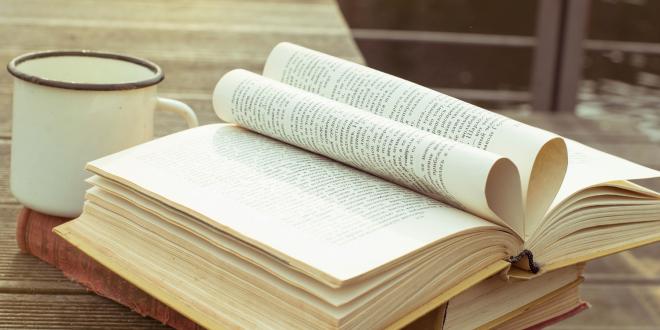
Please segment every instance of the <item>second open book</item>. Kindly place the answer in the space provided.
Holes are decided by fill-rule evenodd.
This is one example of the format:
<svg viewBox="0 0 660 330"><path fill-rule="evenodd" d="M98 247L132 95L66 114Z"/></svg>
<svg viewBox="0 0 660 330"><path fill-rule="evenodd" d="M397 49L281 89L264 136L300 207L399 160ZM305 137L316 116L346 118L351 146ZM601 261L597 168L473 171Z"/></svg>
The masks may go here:
<svg viewBox="0 0 660 330"><path fill-rule="evenodd" d="M202 324L223 324L222 313L190 307L190 297L177 302L177 294L162 289L150 270L134 264L139 260L156 259L153 244L126 250L120 239L145 228L185 252L181 258L204 255L220 258L265 287L285 303L301 309L301 318L312 323L339 327L384 326L404 322L513 263L536 274L660 240L660 195L626 180L660 176L658 172L550 133L518 122L401 79L362 66L292 44L282 42L270 54L262 76L242 70L231 71L218 82L212 101L220 119L235 124L216 124L180 132L91 162L87 168L95 174L83 217L55 229L59 234L132 282ZM190 291L199 275L194 261L166 284L181 283ZM102 228L119 238L110 242L91 239ZM201 298L207 288L197 287ZM111 249L103 244L120 244ZM529 276L517 270L517 277Z"/></svg>

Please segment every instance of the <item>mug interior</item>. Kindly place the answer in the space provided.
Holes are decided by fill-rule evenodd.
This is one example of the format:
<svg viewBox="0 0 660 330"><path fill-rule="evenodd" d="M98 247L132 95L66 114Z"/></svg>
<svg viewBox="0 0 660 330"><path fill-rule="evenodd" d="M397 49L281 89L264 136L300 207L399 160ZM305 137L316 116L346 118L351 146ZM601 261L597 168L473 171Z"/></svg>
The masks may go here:
<svg viewBox="0 0 660 330"><path fill-rule="evenodd" d="M158 66L148 61L133 57L118 54L83 51L64 51L60 52L43 52L23 55L13 60L8 66L8 70L16 77L33 83L63 88L103 90L130 89L144 87L156 84L163 79L163 74Z"/></svg>

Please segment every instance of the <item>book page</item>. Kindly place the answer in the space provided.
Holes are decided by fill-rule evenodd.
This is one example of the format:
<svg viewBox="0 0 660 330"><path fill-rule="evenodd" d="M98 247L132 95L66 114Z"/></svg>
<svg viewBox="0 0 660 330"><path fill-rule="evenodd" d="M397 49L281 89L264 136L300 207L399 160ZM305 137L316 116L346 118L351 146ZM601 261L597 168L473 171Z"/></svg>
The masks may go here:
<svg viewBox="0 0 660 330"><path fill-rule="evenodd" d="M268 77L296 87L417 128L444 137L504 156L512 160L519 169L527 219L541 219L559 188L566 169L566 153L564 141L557 135L516 121L397 77L354 63L289 43L281 43L275 47L268 58L263 74Z"/></svg>
<svg viewBox="0 0 660 330"><path fill-rule="evenodd" d="M590 147L573 140L566 139L568 150L568 168L565 179L553 203L550 211L574 194L584 189L602 184L613 182L615 186L622 186L616 182L623 180L629 180L653 178L660 177L660 171L646 167ZM652 196L658 194L653 192L649 191L646 193ZM643 190L637 190L633 187L630 187L636 191L643 192Z"/></svg>
<svg viewBox="0 0 660 330"><path fill-rule="evenodd" d="M436 241L477 230L503 230L503 228L418 193L323 157L232 125L208 125L170 135L91 162L86 168L97 174L116 181L188 214L220 230L270 253L292 267L330 285L339 286L395 261Z"/></svg>
<svg viewBox="0 0 660 330"><path fill-rule="evenodd" d="M213 99L214 110L222 120L235 123L251 130L339 161L409 188L502 225L506 225L522 234L523 216L522 198L517 170L511 161L498 155L429 133L401 123L304 91L244 70L234 70L222 77L215 89Z"/></svg>

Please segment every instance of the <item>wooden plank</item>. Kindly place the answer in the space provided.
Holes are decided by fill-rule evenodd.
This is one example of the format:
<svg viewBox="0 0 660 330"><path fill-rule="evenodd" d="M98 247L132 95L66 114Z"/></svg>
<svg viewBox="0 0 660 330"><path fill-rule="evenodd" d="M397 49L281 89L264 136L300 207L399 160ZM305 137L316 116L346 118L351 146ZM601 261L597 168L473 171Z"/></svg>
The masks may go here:
<svg viewBox="0 0 660 330"><path fill-rule="evenodd" d="M113 1L112 7L103 6L95 1L76 1L75 6L68 1L57 0L44 7L42 2L33 0L23 1L0 1L0 40L12 40L4 46L4 52L17 54L26 50L50 48L89 48L123 50L147 57L148 53L191 60L212 59L228 54L247 62L264 58L275 43L286 40L303 43L325 51L333 51L339 56L361 58L350 36L348 29L334 1L246 1L195 1L184 4L172 2L128 1Z"/></svg>
<svg viewBox="0 0 660 330"><path fill-rule="evenodd" d="M50 1L47 7L41 0L4 0L0 5L0 17L14 18L67 19L102 21L112 21L171 24L182 26L196 25L205 30L216 28L221 25L227 25L233 27L259 22L264 26L278 26L300 30L300 27L339 29L345 29L342 17L337 14L335 5L332 1L322 0L304 0L272 1L254 0L250 1L238 0L229 1L225 0L217 1L196 0L183 3L172 1L149 1L115 0L110 7L93 0L77 0L73 6L71 1L63 0ZM207 27L203 24L210 24L214 27Z"/></svg>
<svg viewBox="0 0 660 330"><path fill-rule="evenodd" d="M11 122L12 114L11 105L12 99L10 93L4 93L0 89L0 139L8 139L11 137L11 133L12 121ZM2 189L0 186L0 190Z"/></svg>
<svg viewBox="0 0 660 330"><path fill-rule="evenodd" d="M10 156L10 141L6 140L0 139L0 204L5 203L16 203L15 198L11 195L9 183Z"/></svg>
<svg viewBox="0 0 660 330"><path fill-rule="evenodd" d="M32 292L62 294L85 293L86 289L70 281L64 277L60 271L53 267L28 254L21 253L16 243L16 219L21 206L15 205L0 204L0 292L11 293L28 293Z"/></svg>
<svg viewBox="0 0 660 330"><path fill-rule="evenodd" d="M0 24L0 40L20 40L0 52L0 61L5 64L14 57L27 52L46 49L92 49L126 53L150 59L162 66L167 78L161 87L166 90L185 91L203 91L208 93L223 73L231 69L242 67L259 72L271 49L280 41L290 41L352 60L361 61L361 58L353 48L353 42L340 34L326 34L322 33L294 35L276 31L197 31L175 30L170 31L118 29L108 27L62 26L53 26L33 24L20 24L10 27ZM11 87L12 76L3 73L0 77L0 85L3 89ZM198 75L207 72L201 79ZM52 38L54 34L62 38Z"/></svg>
<svg viewBox="0 0 660 330"><path fill-rule="evenodd" d="M93 294L71 295L23 294L0 293L0 326L4 329L132 329L170 329L152 319L143 317L125 307Z"/></svg>

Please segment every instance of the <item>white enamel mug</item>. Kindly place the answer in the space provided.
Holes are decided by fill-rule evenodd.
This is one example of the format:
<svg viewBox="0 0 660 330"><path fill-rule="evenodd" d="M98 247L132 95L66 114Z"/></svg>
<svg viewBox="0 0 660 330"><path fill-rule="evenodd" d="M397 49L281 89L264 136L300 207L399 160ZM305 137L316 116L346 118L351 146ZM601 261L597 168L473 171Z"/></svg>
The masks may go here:
<svg viewBox="0 0 660 330"><path fill-rule="evenodd" d="M183 102L157 97L157 85L164 77L161 68L149 61L125 55L87 51L48 51L22 55L12 60L6 68L14 76L12 141L10 183L12 193L23 205L47 214L73 218L81 213L85 191L89 186L83 181L91 175L83 169L87 162L152 139L154 132L154 113L155 109L175 112L183 117L191 128L197 125L197 119L193 110Z"/></svg>

